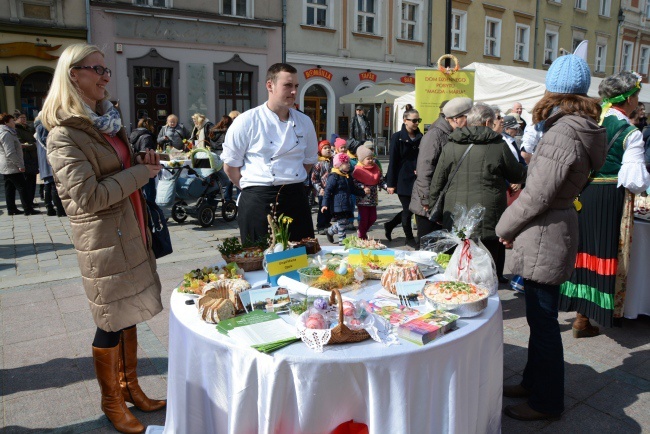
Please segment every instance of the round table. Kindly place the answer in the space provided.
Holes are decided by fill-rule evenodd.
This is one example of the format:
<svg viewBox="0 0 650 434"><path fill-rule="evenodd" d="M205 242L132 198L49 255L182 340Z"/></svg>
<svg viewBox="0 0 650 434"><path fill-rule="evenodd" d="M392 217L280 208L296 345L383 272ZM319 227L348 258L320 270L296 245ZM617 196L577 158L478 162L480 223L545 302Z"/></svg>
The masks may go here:
<svg viewBox="0 0 650 434"><path fill-rule="evenodd" d="M635 219L634 224L633 235L630 252L630 260L628 268L628 274L627 287L623 314L625 318L631 319L635 319L641 314L646 315L650 315L650 289L647 284L647 271L646 267L650 258L650 222L643 220Z"/></svg>
<svg viewBox="0 0 650 434"><path fill-rule="evenodd" d="M371 340L358 343L326 346L323 353L315 353L299 341L269 355L241 346L200 319L195 306L184 304L188 297L173 291L169 317L169 366L165 433L328 433L340 424L351 419L367 424L371 433L498 433L501 426L503 363L503 326L501 306L498 295L490 297L488 307L479 317L458 320L458 329L422 347L403 340L401 345L386 346ZM381 287L377 280L353 296L368 299ZM264 272L245 273L251 284L265 280Z"/></svg>

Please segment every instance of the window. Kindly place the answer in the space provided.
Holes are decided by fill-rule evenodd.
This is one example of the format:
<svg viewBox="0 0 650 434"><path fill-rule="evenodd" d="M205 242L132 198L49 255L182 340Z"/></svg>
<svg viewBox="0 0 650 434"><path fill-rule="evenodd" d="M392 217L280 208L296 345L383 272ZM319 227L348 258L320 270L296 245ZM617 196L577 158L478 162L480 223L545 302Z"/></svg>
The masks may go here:
<svg viewBox="0 0 650 434"><path fill-rule="evenodd" d="M640 53L639 64L638 68L639 66L640 73L647 76L648 75L649 65L648 65L650 53L650 47L646 46L641 46Z"/></svg>
<svg viewBox="0 0 650 434"><path fill-rule="evenodd" d="M554 31L549 31L547 30L545 34L544 60L544 64L549 65L557 58L558 40L558 33Z"/></svg>
<svg viewBox="0 0 650 434"><path fill-rule="evenodd" d="M528 61L529 43L529 39L530 27L526 25L518 24L516 25L515 46L515 50L514 59L520 61Z"/></svg>
<svg viewBox="0 0 650 434"><path fill-rule="evenodd" d="M253 73L249 72L228 71L220 70L218 74L219 78L219 98L218 102L217 113L228 113L233 110L243 112L251 108L252 104L252 77Z"/></svg>
<svg viewBox="0 0 650 434"><path fill-rule="evenodd" d="M583 40L583 39L574 37L572 43L572 51L574 52L578 46Z"/></svg>
<svg viewBox="0 0 650 434"><path fill-rule="evenodd" d="M623 48L622 52L621 65L622 71L632 71L632 59L634 47L634 44L630 42L623 42Z"/></svg>
<svg viewBox="0 0 650 434"><path fill-rule="evenodd" d="M484 53L485 55L499 57L500 55L500 39L501 21L490 17L486 17L485 34L485 46Z"/></svg>
<svg viewBox="0 0 650 434"><path fill-rule="evenodd" d="M453 10L452 13L452 20L451 35L452 39L451 44L451 48L455 50L466 51L466 44L467 12L463 11Z"/></svg>
<svg viewBox="0 0 650 434"><path fill-rule="evenodd" d="M650 0L646 0L645 11L645 15L646 19L650 19Z"/></svg>
<svg viewBox="0 0 650 434"><path fill-rule="evenodd" d="M54 0L33 0L29 1L19 1L17 7L18 19L24 19L46 21L54 21L56 16L56 5ZM13 19L15 13L11 12L12 17Z"/></svg>
<svg viewBox="0 0 650 434"><path fill-rule="evenodd" d="M147 6L161 7L165 7L169 6L166 3L167 0L134 0L134 4L138 5Z"/></svg>
<svg viewBox="0 0 650 434"><path fill-rule="evenodd" d="M575 9L586 10L587 8L587 0L575 0Z"/></svg>
<svg viewBox="0 0 650 434"><path fill-rule="evenodd" d="M402 39L413 40L419 40L418 29L418 21L419 17L418 4L407 2L402 2L401 9L402 7L401 22L401 31L400 36Z"/></svg>
<svg viewBox="0 0 650 434"><path fill-rule="evenodd" d="M610 16L611 0L600 0L599 15L604 16Z"/></svg>
<svg viewBox="0 0 650 434"><path fill-rule="evenodd" d="M243 17L248 17L248 0L222 0L222 14Z"/></svg>
<svg viewBox="0 0 650 434"><path fill-rule="evenodd" d="M327 27L328 25L328 0L306 0L306 16L305 23L308 25Z"/></svg>
<svg viewBox="0 0 650 434"><path fill-rule="evenodd" d="M356 16L357 20L356 31L366 33L376 33L377 3L375 0L358 0Z"/></svg>
<svg viewBox="0 0 650 434"><path fill-rule="evenodd" d="M607 51L607 46L599 43L596 47L596 53L595 64L594 68L596 72L604 73L605 71Z"/></svg>

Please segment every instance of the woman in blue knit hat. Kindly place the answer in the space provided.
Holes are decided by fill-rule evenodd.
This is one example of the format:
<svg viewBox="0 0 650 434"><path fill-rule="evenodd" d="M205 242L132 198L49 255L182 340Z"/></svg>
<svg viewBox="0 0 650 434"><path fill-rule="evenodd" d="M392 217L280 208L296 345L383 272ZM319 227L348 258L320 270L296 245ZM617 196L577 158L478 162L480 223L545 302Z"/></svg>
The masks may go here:
<svg viewBox="0 0 650 434"><path fill-rule="evenodd" d="M533 110L533 123L544 122L544 133L530 162L525 188L520 195L504 213L496 227L496 232L506 247L513 248L511 271L524 277L526 316L530 331L527 362L521 384L504 386L504 397L527 398L522 404L505 406L504 414L519 420L556 420L564 410L564 370L563 349L558 320L560 285L570 277L573 271L578 247L578 207L574 201L588 181L589 174L603 165L606 153L606 131L597 124L602 110L597 101L586 96L590 83L590 71L585 61L573 54L557 58L548 70L546 81L546 93Z"/></svg>
<svg viewBox="0 0 650 434"><path fill-rule="evenodd" d="M599 328L589 322L590 317L602 326L611 327L619 324L622 317L633 222L633 209L634 195L645 191L650 185L650 175L646 169L644 157L644 143L641 132L630 122L628 115L637 108L641 76L632 72L621 72L602 80L598 91L603 100L603 113L602 126L606 128L609 149L604 166L594 173L591 181L580 197L583 208L579 217L580 233L579 251L576 261L576 268L570 280L561 286L560 309L577 312L573 325L574 338L591 337L599 334Z"/></svg>

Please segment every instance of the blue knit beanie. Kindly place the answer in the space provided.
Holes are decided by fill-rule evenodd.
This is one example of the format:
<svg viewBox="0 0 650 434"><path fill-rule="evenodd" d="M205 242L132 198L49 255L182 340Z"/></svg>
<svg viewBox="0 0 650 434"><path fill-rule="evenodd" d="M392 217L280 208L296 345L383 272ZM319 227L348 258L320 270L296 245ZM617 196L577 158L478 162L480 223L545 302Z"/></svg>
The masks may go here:
<svg viewBox="0 0 650 434"><path fill-rule="evenodd" d="M587 94L591 80L591 76L589 68L587 64L582 58L571 54L562 56L553 61L547 73L545 82L547 91L555 93L566 94Z"/></svg>

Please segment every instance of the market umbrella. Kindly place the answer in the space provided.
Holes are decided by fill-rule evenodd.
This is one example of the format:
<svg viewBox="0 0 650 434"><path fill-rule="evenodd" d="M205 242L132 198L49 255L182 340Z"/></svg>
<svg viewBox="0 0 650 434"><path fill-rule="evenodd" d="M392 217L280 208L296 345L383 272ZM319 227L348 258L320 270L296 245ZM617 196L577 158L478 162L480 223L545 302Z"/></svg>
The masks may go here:
<svg viewBox="0 0 650 434"><path fill-rule="evenodd" d="M395 99L408 93L413 90L413 86L405 84L395 79L390 78L380 82L373 86L339 97L339 104L392 104Z"/></svg>

